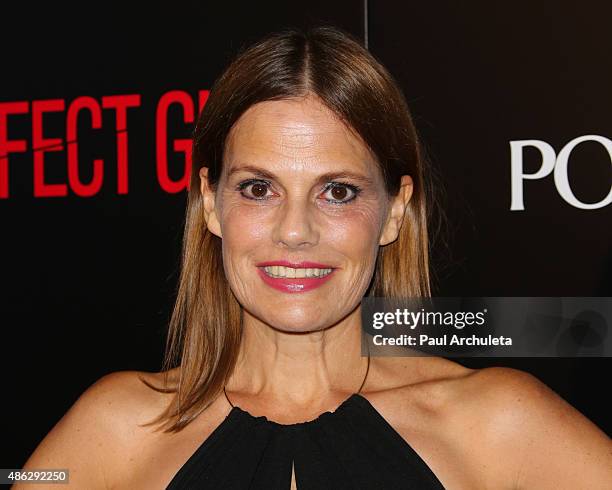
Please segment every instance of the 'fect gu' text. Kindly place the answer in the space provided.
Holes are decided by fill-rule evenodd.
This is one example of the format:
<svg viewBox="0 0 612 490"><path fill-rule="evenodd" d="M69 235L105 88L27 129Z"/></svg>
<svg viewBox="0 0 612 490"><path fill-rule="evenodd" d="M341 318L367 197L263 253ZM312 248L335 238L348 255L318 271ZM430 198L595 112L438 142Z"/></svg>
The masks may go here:
<svg viewBox="0 0 612 490"><path fill-rule="evenodd" d="M103 96L99 98L80 96L68 102L64 99L0 102L0 200L11 197L11 185L16 184L10 175L15 173L14 160L24 161L17 155L24 152L32 167L32 195L37 198L66 196L73 194L84 198L97 195L107 179L117 194L127 194L129 190L129 163L128 158L130 127L142 131L143 123L129 124L141 106L141 94ZM199 90L197 101L184 91L174 90L165 93L157 100L155 111L155 163L157 178L160 188L167 193L177 193L187 189L191 170L191 139L170 134L169 127L192 125L205 104L209 94L209 90ZM181 168L169 170L169 158L175 159L178 153L182 163ZM109 154L108 144L100 144L104 137L110 141L114 140L113 155ZM83 140L93 140L85 145L93 157L83 158ZM51 152L62 152L61 160L55 155L49 160ZM144 164L139 156L137 164ZM153 138L146 137L147 144Z"/></svg>

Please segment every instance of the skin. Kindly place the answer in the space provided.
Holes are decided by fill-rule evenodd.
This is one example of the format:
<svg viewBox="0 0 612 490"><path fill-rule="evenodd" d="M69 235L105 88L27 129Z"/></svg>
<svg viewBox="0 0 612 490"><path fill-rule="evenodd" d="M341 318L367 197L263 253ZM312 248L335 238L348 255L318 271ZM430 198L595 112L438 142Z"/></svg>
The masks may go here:
<svg viewBox="0 0 612 490"><path fill-rule="evenodd" d="M222 176L216 194L207 186L205 167L200 173L208 230L223 239L224 270L234 293L243 307L245 334L238 362L226 389L232 402L252 414L286 424L308 420L336 407L361 385L367 361L360 356L360 302L372 275L377 248L396 240L412 190L412 178L404 175L400 193L391 200L385 194L382 179L366 146L314 97L270 102L253 105L234 126L228 139ZM612 487L612 444L602 431L532 375L509 368L468 369L443 358L373 357L362 393L429 466L447 489L603 489ZM179 434L160 434L151 427L137 427L157 415L173 398L151 391L138 381L138 374L159 385L162 374L125 371L106 375L86 391L37 448L23 468L70 467L71 488L163 489L197 448L223 420L231 408L223 395ZM339 267L333 278L321 287L305 293L287 294L268 287L258 276L255 263L273 259L311 260ZM370 183L345 178L341 181L359 185L363 191L349 204L332 204L334 197L318 180L320 175L341 170L359 174ZM274 174L263 200L252 200L254 187L238 192L237 185L256 176L246 165ZM353 196L349 190L342 200Z"/></svg>

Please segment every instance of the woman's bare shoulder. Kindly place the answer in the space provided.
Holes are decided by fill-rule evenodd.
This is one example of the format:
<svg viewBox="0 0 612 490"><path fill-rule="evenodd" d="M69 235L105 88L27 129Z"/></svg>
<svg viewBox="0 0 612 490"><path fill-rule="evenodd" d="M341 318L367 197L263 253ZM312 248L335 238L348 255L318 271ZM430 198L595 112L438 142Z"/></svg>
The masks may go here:
<svg viewBox="0 0 612 490"><path fill-rule="evenodd" d="M85 419L92 423L103 423L108 429L113 425L122 430L126 425L131 427L145 423L159 414L170 402L171 394L158 392L146 384L161 388L172 385L172 372L167 372L171 380L166 384L163 372L152 372L127 370L109 373L96 381L82 394L70 410L75 412L75 415L89 416ZM133 439L133 433L128 436Z"/></svg>
<svg viewBox="0 0 612 490"><path fill-rule="evenodd" d="M396 428L409 439L425 433L428 441L438 441L438 449L431 452L429 462L443 474L449 470L436 460L436 451L445 448L449 460L460 461L465 474L491 488L603 488L612 488L612 443L606 434L534 375L518 369L503 367L471 369L444 358L382 358L376 361L379 390L368 395ZM422 452L427 453L425 443Z"/></svg>
<svg viewBox="0 0 612 490"><path fill-rule="evenodd" d="M455 434L455 440L469 448L482 467L488 471L497 488L590 488L605 488L612 483L612 445L608 436L582 414L535 376L525 371L506 367L491 367L475 370L444 383L444 394L439 397L445 402L439 406L446 431Z"/></svg>
<svg viewBox="0 0 612 490"><path fill-rule="evenodd" d="M114 416L120 415L129 418L134 417L145 418L151 415L159 413L159 410L165 408L171 398L171 394L160 392L152 389L149 385L159 388L167 388L175 385L175 374L176 370L165 372L127 371L117 371L104 376L88 389L87 398L101 398L107 402L107 410L115 411Z"/></svg>
<svg viewBox="0 0 612 490"><path fill-rule="evenodd" d="M162 412L169 402L171 395L157 392L146 385L143 380L158 387L164 387L164 373L155 373L136 371L117 371L101 377L84 391L41 442L24 465L24 469L31 469L55 467L69 468L71 485L75 488L106 488L112 486L112 481L119 476L126 454L131 454L140 439L153 430L151 426L144 427L140 425L149 422Z"/></svg>

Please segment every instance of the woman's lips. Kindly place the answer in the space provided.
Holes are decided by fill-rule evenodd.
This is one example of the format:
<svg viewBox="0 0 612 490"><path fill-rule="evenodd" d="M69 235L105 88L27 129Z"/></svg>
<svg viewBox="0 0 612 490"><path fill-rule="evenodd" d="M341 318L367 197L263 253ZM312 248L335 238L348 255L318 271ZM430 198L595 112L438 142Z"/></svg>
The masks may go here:
<svg viewBox="0 0 612 490"><path fill-rule="evenodd" d="M263 267L257 267L258 273L265 283L274 288L283 292L290 293L294 293L305 292L321 286L330 279L335 272L336 269L332 268L330 273L322 277L287 278L274 278L270 276L264 271Z"/></svg>
<svg viewBox="0 0 612 490"><path fill-rule="evenodd" d="M330 265L314 262L308 261L296 262L292 262L285 260L276 260L272 261L261 262L256 264L257 267L276 266L283 266L293 268L315 268L322 269L335 268Z"/></svg>

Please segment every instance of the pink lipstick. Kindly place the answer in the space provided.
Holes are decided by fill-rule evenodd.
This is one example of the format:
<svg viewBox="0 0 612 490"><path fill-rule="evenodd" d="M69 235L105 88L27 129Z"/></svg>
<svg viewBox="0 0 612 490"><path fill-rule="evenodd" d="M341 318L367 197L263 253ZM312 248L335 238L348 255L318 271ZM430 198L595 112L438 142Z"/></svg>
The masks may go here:
<svg viewBox="0 0 612 490"><path fill-rule="evenodd" d="M257 264L258 272L263 281L270 286L285 293L296 293L309 291L321 286L329 280L337 268L321 263L307 261L297 262L299 263L283 260L271 261L262 262ZM321 277L297 277L293 278L287 277L273 277L266 272L263 268L277 266L289 267L296 269L306 269L310 268L323 269L331 269L331 272Z"/></svg>

